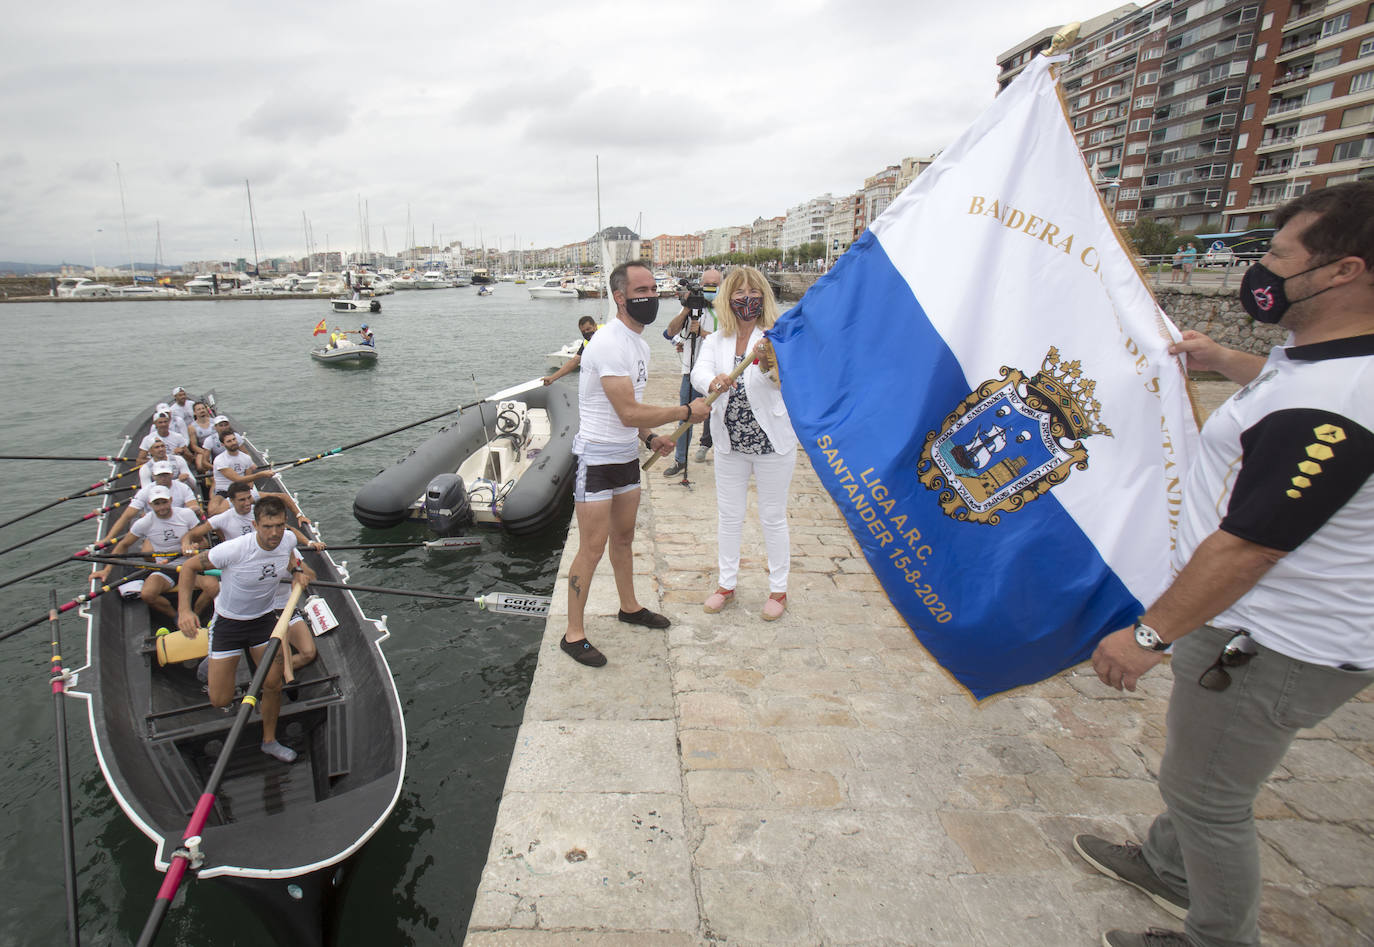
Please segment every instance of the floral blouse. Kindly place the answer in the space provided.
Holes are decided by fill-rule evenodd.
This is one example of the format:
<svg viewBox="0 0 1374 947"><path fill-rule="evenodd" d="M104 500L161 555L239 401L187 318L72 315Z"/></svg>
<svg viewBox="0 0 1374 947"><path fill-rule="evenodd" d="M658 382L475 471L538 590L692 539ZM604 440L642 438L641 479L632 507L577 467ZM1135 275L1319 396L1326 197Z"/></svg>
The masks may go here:
<svg viewBox="0 0 1374 947"><path fill-rule="evenodd" d="M763 430L756 419L746 393L742 377L735 385L725 409L724 422L729 438L731 449L743 454L759 455L773 453L774 449L767 435ZM736 366L744 359L745 355L736 355L734 361Z"/></svg>

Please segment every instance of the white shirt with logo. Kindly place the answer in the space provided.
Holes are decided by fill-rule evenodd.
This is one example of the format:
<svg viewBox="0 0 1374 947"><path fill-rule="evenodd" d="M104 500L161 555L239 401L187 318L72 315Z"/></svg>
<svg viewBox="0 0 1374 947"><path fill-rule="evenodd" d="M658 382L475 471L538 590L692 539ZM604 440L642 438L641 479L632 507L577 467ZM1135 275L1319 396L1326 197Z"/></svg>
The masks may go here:
<svg viewBox="0 0 1374 947"><path fill-rule="evenodd" d="M182 481L174 480L168 488L171 492L171 501L174 508L186 508L190 502L197 501L194 491ZM142 487L132 498L129 505L132 509L144 512L151 510L151 501L149 495L154 485Z"/></svg>
<svg viewBox="0 0 1374 947"><path fill-rule="evenodd" d="M273 609L279 588L289 579L291 555L297 544L295 535L287 530L277 547L270 551L262 548L255 533L241 536L213 547L206 555L213 566L222 570L219 593L215 600L215 613L236 620L249 620L263 616Z"/></svg>
<svg viewBox="0 0 1374 947"><path fill-rule="evenodd" d="M169 424L169 430L166 436L159 435L155 429L140 442L140 450L147 451L152 444L160 439L167 445L168 453L172 454L181 449L188 447L189 441L185 435L175 430Z"/></svg>
<svg viewBox="0 0 1374 947"><path fill-rule="evenodd" d="M175 468L173 474L174 482L180 482L182 477L191 477L191 471L184 458L179 455L171 454L166 462L172 463ZM146 487L153 482L152 468L155 461L150 460L139 468L139 476L141 485Z"/></svg>
<svg viewBox="0 0 1374 947"><path fill-rule="evenodd" d="M130 534L150 542L155 553L181 552L181 541L185 534L199 524L199 520L195 513L183 507L172 507L168 518L159 518L155 512L150 512L136 521L130 529Z"/></svg>
<svg viewBox="0 0 1374 947"><path fill-rule="evenodd" d="M240 514L231 507L229 509L210 517L208 521L225 541L249 534L254 532L254 521L252 512L245 514Z"/></svg>
<svg viewBox="0 0 1374 947"><path fill-rule="evenodd" d="M245 451L240 450L234 455L225 450L215 456L213 463L214 487L215 491L227 491L232 482L228 477L224 475L221 471L227 468L242 476L254 465L252 457Z"/></svg>

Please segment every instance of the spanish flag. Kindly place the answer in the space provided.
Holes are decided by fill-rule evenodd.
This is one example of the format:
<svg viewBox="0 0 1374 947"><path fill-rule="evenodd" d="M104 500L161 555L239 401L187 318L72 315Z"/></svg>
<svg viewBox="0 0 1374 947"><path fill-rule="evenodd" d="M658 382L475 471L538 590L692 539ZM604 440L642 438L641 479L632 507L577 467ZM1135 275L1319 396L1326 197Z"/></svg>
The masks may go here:
<svg viewBox="0 0 1374 947"><path fill-rule="evenodd" d="M327 333L327 319L321 319L314 329L312 335L318 335Z"/></svg>

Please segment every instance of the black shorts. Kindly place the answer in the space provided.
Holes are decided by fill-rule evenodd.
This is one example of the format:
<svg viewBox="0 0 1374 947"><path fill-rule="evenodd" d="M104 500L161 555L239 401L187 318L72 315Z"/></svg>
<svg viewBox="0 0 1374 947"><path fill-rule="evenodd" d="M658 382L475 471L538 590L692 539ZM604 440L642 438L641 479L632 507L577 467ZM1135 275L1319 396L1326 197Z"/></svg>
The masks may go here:
<svg viewBox="0 0 1374 947"><path fill-rule="evenodd" d="M210 624L210 657L235 657L245 648L258 647L268 641L280 616L280 610L273 610L256 618L245 620L234 619L215 613Z"/></svg>
<svg viewBox="0 0 1374 947"><path fill-rule="evenodd" d="M640 467L637 459L621 463L605 464L587 464L582 456L578 456L574 490L575 502L592 502L610 499L614 496L640 487Z"/></svg>

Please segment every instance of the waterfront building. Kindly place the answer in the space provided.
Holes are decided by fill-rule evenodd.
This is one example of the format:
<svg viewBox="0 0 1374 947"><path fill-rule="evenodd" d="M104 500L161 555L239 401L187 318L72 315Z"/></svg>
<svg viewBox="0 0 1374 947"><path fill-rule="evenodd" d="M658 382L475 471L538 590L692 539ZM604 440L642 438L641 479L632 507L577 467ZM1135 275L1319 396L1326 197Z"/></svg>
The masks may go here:
<svg viewBox="0 0 1374 947"><path fill-rule="evenodd" d="M842 254L866 230L865 201L865 191L858 191L852 194L841 197L834 201L826 222L826 239L830 248L829 253L832 258Z"/></svg>
<svg viewBox="0 0 1374 947"><path fill-rule="evenodd" d="M711 257L740 252L739 241L743 228L736 226L715 228L703 231L699 235L701 242L701 257Z"/></svg>
<svg viewBox="0 0 1374 947"><path fill-rule="evenodd" d="M653 238L649 241L653 266L657 268L679 265L702 256L702 243L700 238L694 234L672 235L662 234Z"/></svg>
<svg viewBox="0 0 1374 947"><path fill-rule="evenodd" d="M776 216L768 218L759 217L755 219L751 227L751 241L753 250L770 249L780 249L782 228L785 221L785 216Z"/></svg>
<svg viewBox="0 0 1374 947"><path fill-rule="evenodd" d="M1366 0L1158 0L1142 7L1126 4L1083 23L1060 77L1073 132L1109 208L1122 226L1149 217L1182 233L1233 231L1267 226L1278 204L1311 188L1374 176L1374 7ZM1032 57L1047 49L1057 27L1046 28L999 56L999 88L1005 88Z"/></svg>
<svg viewBox="0 0 1374 947"><path fill-rule="evenodd" d="M924 159L920 159L912 157L903 158L898 167L898 176L896 186L896 194L900 195L917 177L934 163L936 155Z"/></svg>
<svg viewBox="0 0 1374 947"><path fill-rule="evenodd" d="M877 219L899 192L897 185L901 166L891 165L865 179L862 193L864 205L863 213L865 224Z"/></svg>
<svg viewBox="0 0 1374 947"><path fill-rule="evenodd" d="M591 236L586 242L588 259L598 266L601 262L601 242L605 240L610 266L614 267L620 263L641 259L639 235L627 227L619 226L610 226Z"/></svg>
<svg viewBox="0 0 1374 947"><path fill-rule="evenodd" d="M780 234L778 248L784 250L804 244L824 241L826 221L830 213L833 199L830 193L825 194L788 209Z"/></svg>

